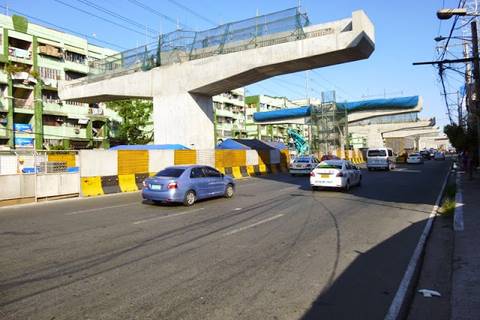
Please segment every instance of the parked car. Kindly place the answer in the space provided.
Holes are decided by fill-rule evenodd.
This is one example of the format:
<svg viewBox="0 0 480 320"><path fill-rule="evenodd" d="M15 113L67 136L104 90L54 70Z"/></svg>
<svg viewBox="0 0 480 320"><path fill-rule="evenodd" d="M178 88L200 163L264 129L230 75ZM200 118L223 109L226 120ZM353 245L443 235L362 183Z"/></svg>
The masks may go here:
<svg viewBox="0 0 480 320"><path fill-rule="evenodd" d="M192 165L188 166L174 166L168 167L160 171L155 175L144 180L143 184L142 195L144 199L151 200L157 203L164 202L177 202L182 203L186 206L190 206L200 199L222 196L229 198L233 197L235 189L235 183L232 177L224 175L212 167L197 165Z"/></svg>
<svg viewBox="0 0 480 320"><path fill-rule="evenodd" d="M345 160L327 160L322 162L314 169L313 169L310 175L310 183L313 190L317 189L318 187L341 188L347 191L354 185L361 185L362 178L362 174L360 169L349 161Z"/></svg>
<svg viewBox="0 0 480 320"><path fill-rule="evenodd" d="M289 169L289 173L293 176L299 174L308 175L320 162L316 157L312 156L302 156L295 158L295 159L290 165Z"/></svg>
<svg viewBox="0 0 480 320"><path fill-rule="evenodd" d="M409 154L406 161L409 164L423 164L424 162L422 155L419 153L411 153L413 154Z"/></svg>
<svg viewBox="0 0 480 320"><path fill-rule="evenodd" d="M367 150L367 167L369 171L376 169L393 170L396 166L396 157L391 148L373 148Z"/></svg>
<svg viewBox="0 0 480 320"><path fill-rule="evenodd" d="M445 156L444 152L438 151L436 152L435 152L434 156L434 160L445 160Z"/></svg>

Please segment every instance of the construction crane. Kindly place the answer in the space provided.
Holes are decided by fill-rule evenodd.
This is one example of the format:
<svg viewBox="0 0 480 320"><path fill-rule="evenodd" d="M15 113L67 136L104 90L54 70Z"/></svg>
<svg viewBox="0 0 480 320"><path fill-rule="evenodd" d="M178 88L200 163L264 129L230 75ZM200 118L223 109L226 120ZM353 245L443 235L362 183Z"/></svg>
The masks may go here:
<svg viewBox="0 0 480 320"><path fill-rule="evenodd" d="M289 136L294 142L295 148L297 152L297 156L305 155L309 153L310 148L308 143L304 137L298 132L294 129L288 128L287 132Z"/></svg>

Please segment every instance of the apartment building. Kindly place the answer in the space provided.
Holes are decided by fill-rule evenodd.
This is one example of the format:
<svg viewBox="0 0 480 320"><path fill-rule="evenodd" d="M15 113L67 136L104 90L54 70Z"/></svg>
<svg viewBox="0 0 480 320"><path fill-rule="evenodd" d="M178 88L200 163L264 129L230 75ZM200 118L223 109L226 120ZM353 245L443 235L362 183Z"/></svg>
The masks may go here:
<svg viewBox="0 0 480 320"><path fill-rule="evenodd" d="M58 97L57 86L58 80L70 80L86 76L89 70L89 63L116 53L115 51L90 44L83 38L31 23L25 17L0 15L0 148L6 149L21 148L47 149L59 145L69 149L109 147L109 119L118 119L116 113L98 104L90 104L62 101Z"/></svg>
<svg viewBox="0 0 480 320"><path fill-rule="evenodd" d="M215 137L217 143L229 138L246 138L245 123L246 112L245 103L245 88L239 88L219 95L213 96L214 123Z"/></svg>

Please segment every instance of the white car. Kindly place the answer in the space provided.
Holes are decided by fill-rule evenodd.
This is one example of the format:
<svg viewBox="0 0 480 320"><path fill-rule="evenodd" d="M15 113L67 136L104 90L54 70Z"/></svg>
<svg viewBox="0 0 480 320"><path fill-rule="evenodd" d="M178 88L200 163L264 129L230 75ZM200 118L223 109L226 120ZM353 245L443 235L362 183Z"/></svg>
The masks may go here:
<svg viewBox="0 0 480 320"><path fill-rule="evenodd" d="M423 158L421 154L417 153L411 153L413 154L409 154L406 160L407 163L410 164L423 164Z"/></svg>
<svg viewBox="0 0 480 320"><path fill-rule="evenodd" d="M306 175L310 174L311 170L317 166L319 162L319 161L316 157L312 156L302 156L294 159L294 160L290 165L289 169L289 173L293 176L299 174Z"/></svg>
<svg viewBox="0 0 480 320"><path fill-rule="evenodd" d="M371 148L367 150L367 167L369 171L379 169L385 170L389 171L395 169L396 165L396 156L391 148L387 148L381 147L383 148Z"/></svg>
<svg viewBox="0 0 480 320"><path fill-rule="evenodd" d="M319 187L326 187L341 188L347 191L354 185L360 185L362 180L362 174L360 169L349 161L345 160L324 160L310 173L310 183L313 190L317 189Z"/></svg>

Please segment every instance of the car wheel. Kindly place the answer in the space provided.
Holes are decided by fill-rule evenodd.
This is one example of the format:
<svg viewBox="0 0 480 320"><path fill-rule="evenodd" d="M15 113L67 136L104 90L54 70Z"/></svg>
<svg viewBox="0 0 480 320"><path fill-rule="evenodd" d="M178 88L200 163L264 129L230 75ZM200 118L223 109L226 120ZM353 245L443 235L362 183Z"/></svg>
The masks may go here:
<svg viewBox="0 0 480 320"><path fill-rule="evenodd" d="M350 190L350 182L348 179L344 188L344 191L347 192Z"/></svg>
<svg viewBox="0 0 480 320"><path fill-rule="evenodd" d="M224 198L232 198L234 194L234 188L232 184L228 184L226 187L224 196L226 197Z"/></svg>
<svg viewBox="0 0 480 320"><path fill-rule="evenodd" d="M185 195L183 203L186 206L191 206L195 203L196 199L196 196L194 191L193 190L189 190Z"/></svg>

